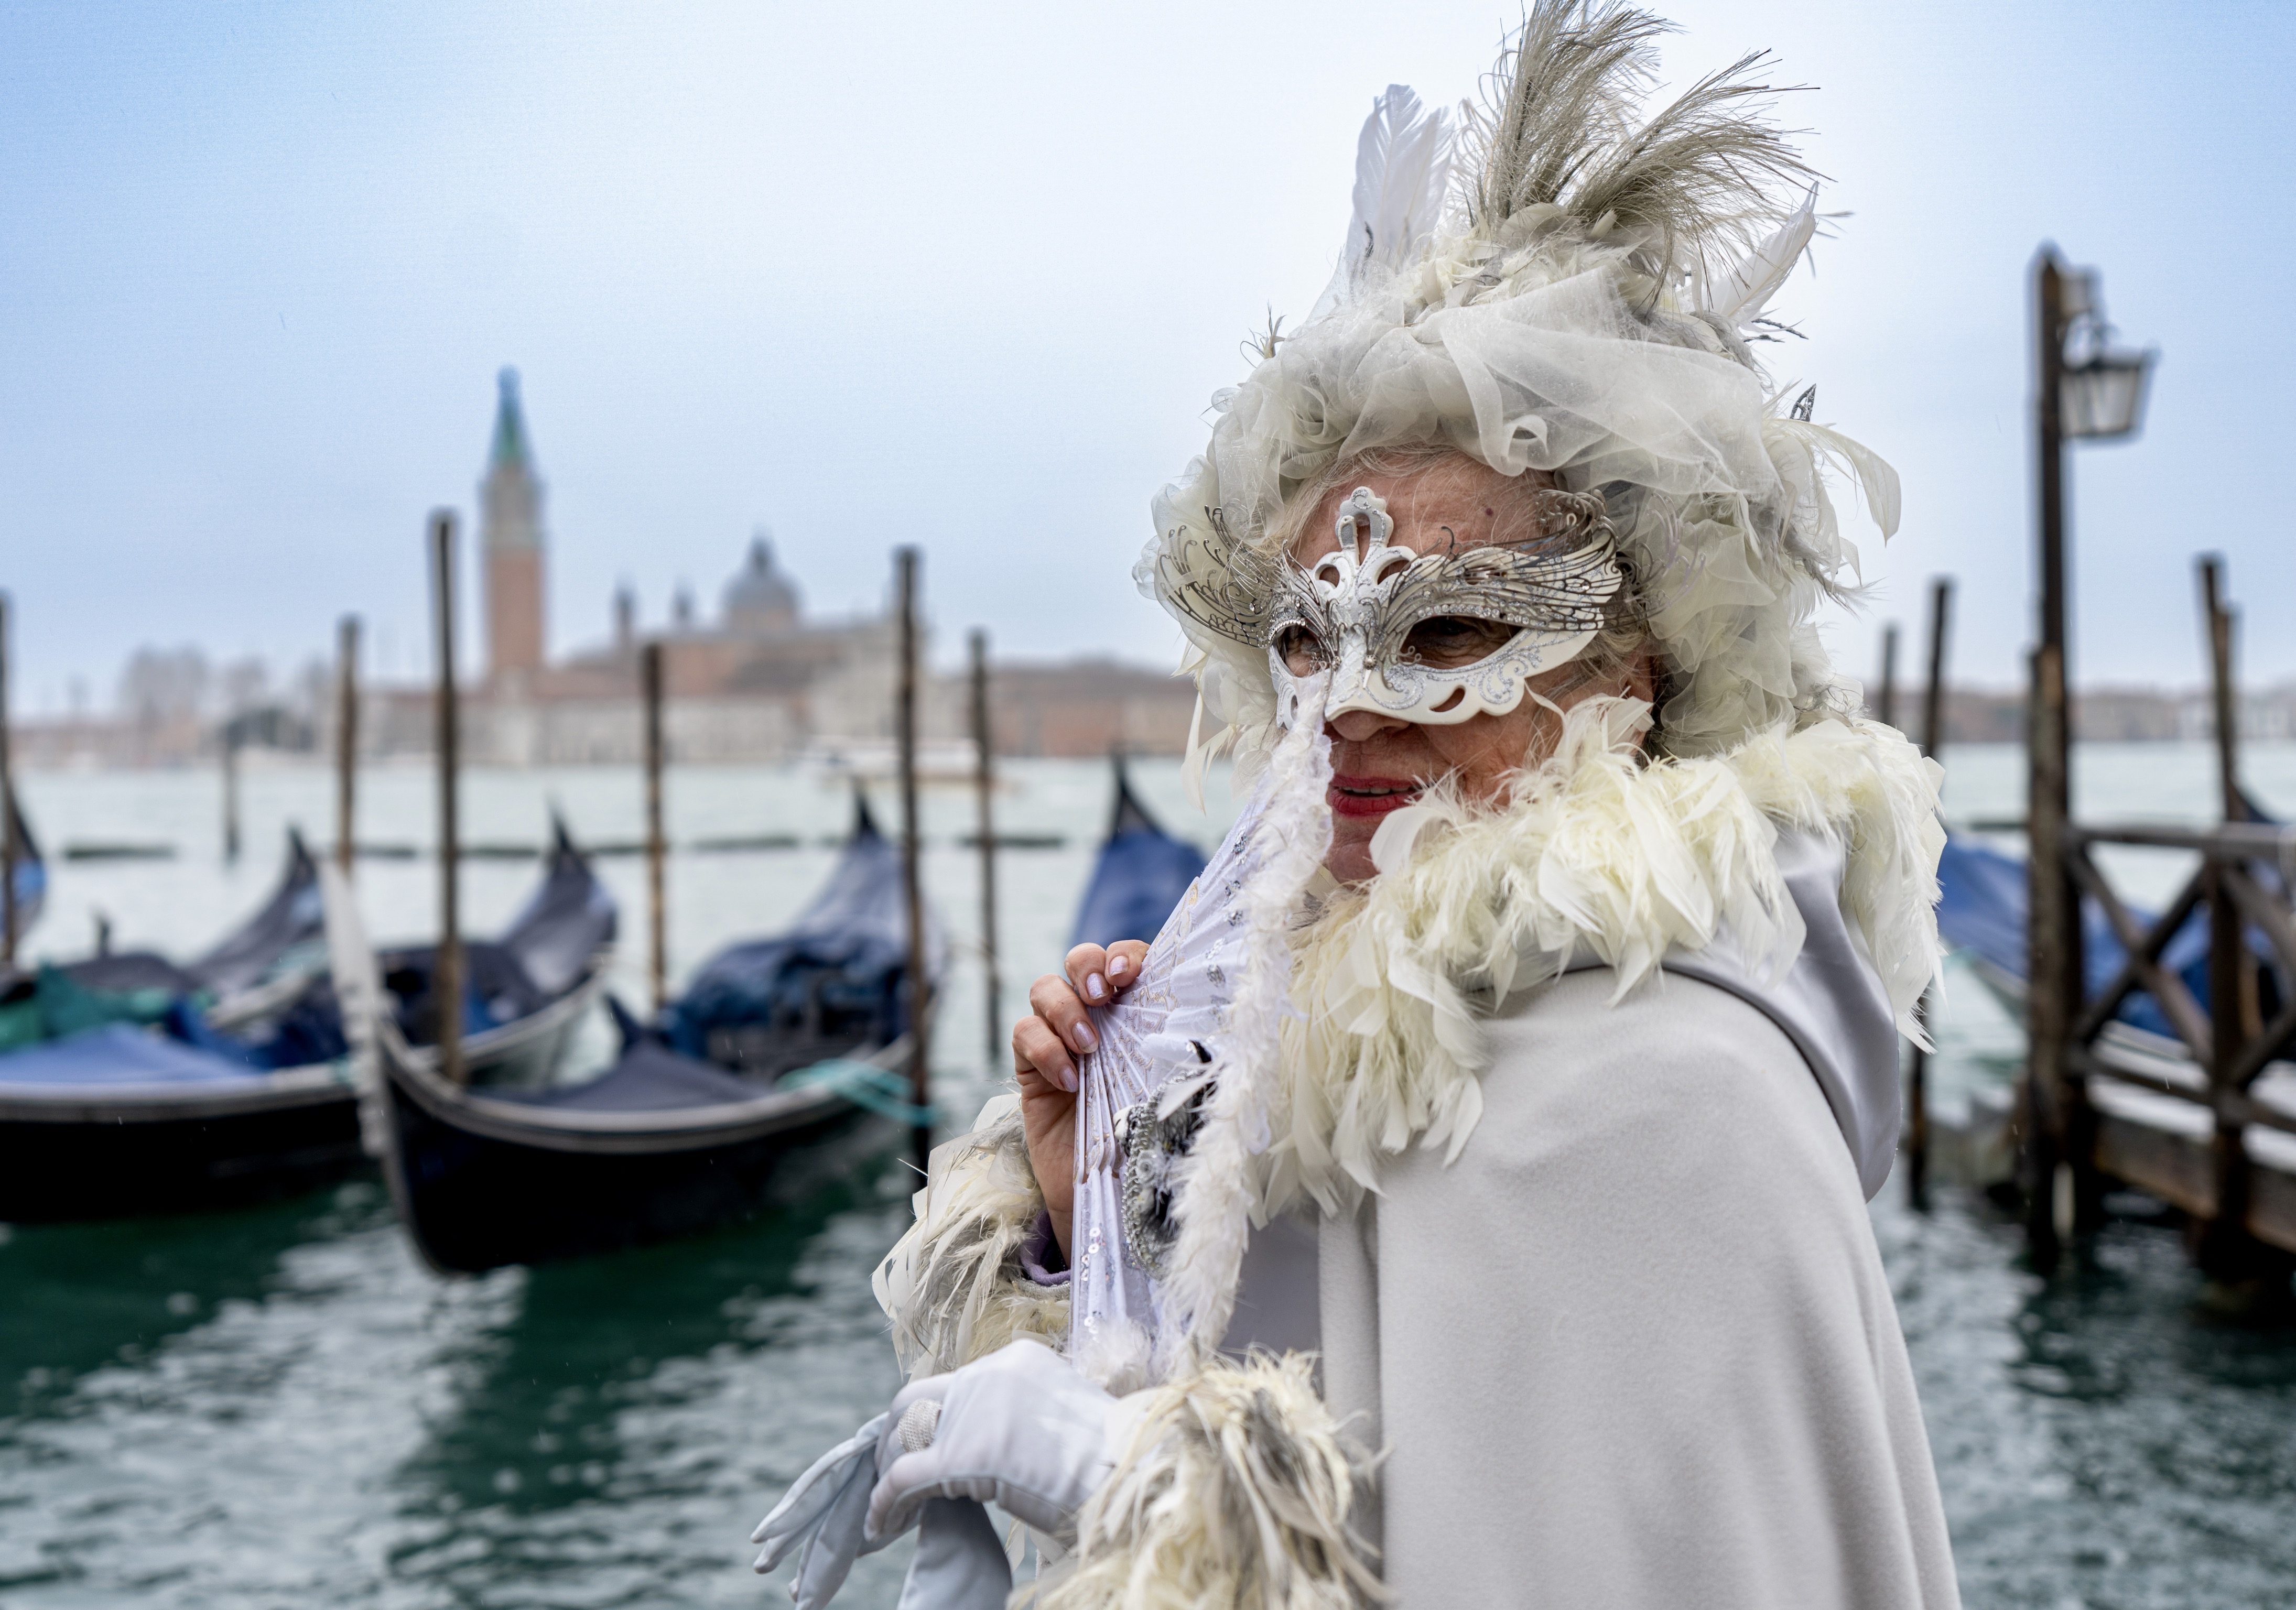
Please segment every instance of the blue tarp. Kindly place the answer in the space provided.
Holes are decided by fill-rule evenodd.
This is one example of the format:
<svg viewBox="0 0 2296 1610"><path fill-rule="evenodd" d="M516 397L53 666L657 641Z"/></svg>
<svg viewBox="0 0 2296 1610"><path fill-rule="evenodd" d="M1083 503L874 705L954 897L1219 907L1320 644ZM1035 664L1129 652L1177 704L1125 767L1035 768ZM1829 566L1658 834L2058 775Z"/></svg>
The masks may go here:
<svg viewBox="0 0 2296 1610"><path fill-rule="evenodd" d="M850 1026L869 1019L872 1039L882 1043L902 1032L908 924L900 847L880 834L864 810L826 885L787 931L729 946L704 962L684 997L668 1012L667 1026L673 1047L688 1057L707 1057L712 1030L820 1021ZM926 960L929 975L939 976L943 947L937 928L928 920Z"/></svg>
<svg viewBox="0 0 2296 1610"><path fill-rule="evenodd" d="M1974 954L1999 974L2021 985L2027 971L2028 870L2026 862L1957 834L1950 834L1938 870L1941 894L1938 912L1940 933L1949 944ZM2181 926L2161 954L2165 968L2178 975L2205 1010L2210 996L2208 972L2209 934L2206 914L2198 911ZM2121 968L2127 954L2096 901L2085 897L2082 906L2085 977L2090 993L2101 993ZM2173 1037L2176 1032L2152 995L2140 992L2125 1000L2116 1017L2136 1027ZM2149 927L2157 914L2131 907L2136 920Z"/></svg>
<svg viewBox="0 0 2296 1610"><path fill-rule="evenodd" d="M1078 915L1070 944L1106 944L1123 939L1152 940L1204 864L1207 857L1195 846L1148 826L1112 836L1103 846Z"/></svg>
<svg viewBox="0 0 2296 1610"><path fill-rule="evenodd" d="M56 1086L95 1086L153 1083L236 1086L262 1083L263 1076L242 1064L130 1026L115 1023L20 1050L0 1058L0 1082Z"/></svg>
<svg viewBox="0 0 2296 1610"><path fill-rule="evenodd" d="M1206 856L1195 846L1167 833L1132 793L1121 756L1112 756L1116 796L1109 831L1078 913L1070 944L1091 943L1103 945L1121 940L1152 940L1206 862Z"/></svg>

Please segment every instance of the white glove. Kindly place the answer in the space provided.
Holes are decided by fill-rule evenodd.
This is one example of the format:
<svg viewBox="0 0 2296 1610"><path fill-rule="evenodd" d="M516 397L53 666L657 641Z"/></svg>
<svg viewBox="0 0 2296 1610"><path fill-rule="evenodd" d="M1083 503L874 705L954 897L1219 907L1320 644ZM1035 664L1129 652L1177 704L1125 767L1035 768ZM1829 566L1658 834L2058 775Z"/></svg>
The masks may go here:
<svg viewBox="0 0 2296 1610"><path fill-rule="evenodd" d="M916 1381L895 1398L880 1464L882 1473L869 1498L865 1534L873 1548L906 1530L929 1499L964 1499L995 1504L1041 1532L1072 1536L1077 1512L1107 1478L1146 1402L1145 1394L1120 1401L1092 1383L1043 1343L1023 1338L951 1374Z"/></svg>
<svg viewBox="0 0 2296 1610"><path fill-rule="evenodd" d="M876 1478L879 1447L894 1418L889 1413L878 1415L813 1463L758 1526L750 1541L767 1545L753 1566L761 1574L772 1572L792 1549L803 1545L791 1590L797 1610L824 1610L846 1579L855 1559L891 1540L872 1541L865 1537L868 1495Z"/></svg>
<svg viewBox="0 0 2296 1610"><path fill-rule="evenodd" d="M934 1499L922 1504L918 1541L897 1610L1004 1610L1013 1585L1010 1562L984 1506L968 1500Z"/></svg>

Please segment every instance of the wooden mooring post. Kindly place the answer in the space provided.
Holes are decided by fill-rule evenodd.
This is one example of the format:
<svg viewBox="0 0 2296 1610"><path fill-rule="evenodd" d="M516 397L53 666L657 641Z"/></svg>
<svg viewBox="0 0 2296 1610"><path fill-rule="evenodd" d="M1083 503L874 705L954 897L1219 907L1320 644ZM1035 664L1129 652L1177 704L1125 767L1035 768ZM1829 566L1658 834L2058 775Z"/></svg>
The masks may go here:
<svg viewBox="0 0 2296 1610"><path fill-rule="evenodd" d="M975 783L980 861L981 940L987 1066L992 1079L998 1074L1005 1046L1001 1029L1001 982L998 960L996 883L996 841L992 813L994 737L989 702L988 639L985 630L975 628L970 635L972 730L976 748Z"/></svg>
<svg viewBox="0 0 2296 1610"><path fill-rule="evenodd" d="M2194 1252L2204 1272L2236 1283L2258 1272L2259 1249L2247 1230L2252 1178L2241 1116L2245 1096L2240 1075L2245 1051L2261 1031L2257 970L2247 952L2243 913L2235 899L2233 866L2213 859L2206 862L2206 897L2210 914L2210 1055L2207 1065L2214 1121L2210 1150L2216 1212L2198 1225ZM2222 557L2206 554L2197 564L2205 638L2209 651L2221 821L2227 824L2246 821L2249 814L2238 778L2238 703L2233 658L2234 614L2226 599Z"/></svg>
<svg viewBox="0 0 2296 1610"><path fill-rule="evenodd" d="M1882 672L1878 703L1874 707L1876 717L1882 725L1898 727L1896 691L1899 627L1893 620L1885 624L1882 642Z"/></svg>
<svg viewBox="0 0 2296 1610"><path fill-rule="evenodd" d="M906 983L911 1102L921 1111L930 1107L929 1041L931 998L926 932L921 877L921 847L917 771L919 669L918 592L918 550L906 545L896 552L899 645L896 707L907 947ZM929 1166L932 1132L930 1122L921 1120L913 1126L914 1161L921 1173Z"/></svg>
<svg viewBox="0 0 2296 1610"><path fill-rule="evenodd" d="M242 845L238 756L242 727L242 717L236 715L226 719L218 730L222 789L222 833L223 858L226 865L235 865L240 858Z"/></svg>
<svg viewBox="0 0 2296 1610"><path fill-rule="evenodd" d="M347 880L353 874L356 862L356 789L357 760L359 699L357 675L361 626L357 616L346 614L339 622L336 729L336 862Z"/></svg>
<svg viewBox="0 0 2296 1610"><path fill-rule="evenodd" d="M431 986L441 1075L452 1083L465 1083L462 1042L463 958L459 929L459 825L458 808L459 710L455 666L455 515L448 509L433 512L430 523L433 594L436 676L434 715L437 751L439 889L439 935L434 956Z"/></svg>
<svg viewBox="0 0 2296 1610"><path fill-rule="evenodd" d="M1952 580L1941 576L1932 582L1929 629L1926 687L1924 692L1920 744L1923 756L1938 759L1944 737L1945 702L1944 678L1952 592ZM1911 1050L1907 1077L1905 1147L1907 1197L1915 1209L1925 1209L1930 1126L1927 1080L1929 1053L1917 1044ZM1915 1011L1926 1021L1930 1017L1931 993L1926 991Z"/></svg>
<svg viewBox="0 0 2296 1610"><path fill-rule="evenodd" d="M2071 722L2067 683L2067 591L2063 511L2064 438L2062 416L2064 340L2069 328L2064 275L2053 252L2044 251L2037 266L2035 311L2038 609L2038 644L2032 656L2028 740L2029 944L2026 1009L2029 1050L2021 1107L2021 1170L2030 1259L2044 1272L2055 1267L2065 1236L2077 1228L2082 1184L2085 1092L2067 1055L2084 988L2079 896L2067 862L2071 810Z"/></svg>
<svg viewBox="0 0 2296 1610"><path fill-rule="evenodd" d="M648 641L641 651L642 699L644 715L644 763L645 777L646 854L649 908L649 983L653 1015L658 1021L667 1009L666 862L667 853L663 805L663 772L664 765L662 644L658 641Z"/></svg>
<svg viewBox="0 0 2296 1610"><path fill-rule="evenodd" d="M18 836L12 767L9 679L12 601L7 594L0 592L0 967L12 968L15 962L20 919L17 904L16 869L21 852Z"/></svg>

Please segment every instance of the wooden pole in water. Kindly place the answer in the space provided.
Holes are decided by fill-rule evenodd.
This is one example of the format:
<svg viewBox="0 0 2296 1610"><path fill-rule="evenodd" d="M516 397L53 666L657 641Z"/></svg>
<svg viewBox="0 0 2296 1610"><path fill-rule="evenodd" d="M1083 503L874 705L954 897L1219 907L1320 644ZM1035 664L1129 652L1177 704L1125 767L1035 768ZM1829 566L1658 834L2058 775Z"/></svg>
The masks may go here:
<svg viewBox="0 0 2296 1610"><path fill-rule="evenodd" d="M1898 627L1896 622L1889 622L1884 626L1880 697L1876 713L1879 721L1886 726L1898 727L1896 713L1896 674L1898 644Z"/></svg>
<svg viewBox="0 0 2296 1610"><path fill-rule="evenodd" d="M12 775L8 677L12 605L7 594L0 593L0 966L14 966L19 925L15 870L20 852L18 838Z"/></svg>
<svg viewBox="0 0 2296 1610"><path fill-rule="evenodd" d="M2021 1171L2026 1192L2026 1224L2031 1263L2043 1273L2054 1268L2062 1252L2058 1203L2066 1183L2075 1187L2090 1159L2080 1155L2079 1088L2068 1071L2070 1032L2080 1010L2084 991L2079 896L2069 869L2067 831L2070 820L2070 733L2066 640L2067 597L2062 486L2063 447L2061 411L2066 317L2063 275L2053 250L2045 248L2036 266L2035 292L2038 571L2039 578L2038 644L2032 657L2028 728L2029 925L2026 1012L2029 1050L2023 1102ZM2060 1171L2068 1167L2077 1177L2061 1183Z"/></svg>
<svg viewBox="0 0 2296 1610"><path fill-rule="evenodd" d="M642 694L644 708L644 760L645 774L646 846L649 903L649 977L654 1016L659 1018L667 1009L665 839L663 822L663 769L664 764L662 646L658 640L646 642L641 652Z"/></svg>
<svg viewBox="0 0 2296 1610"><path fill-rule="evenodd" d="M441 1074L453 1084L466 1083L461 1041L463 968L458 905L459 841L458 799L459 714L455 672L455 516L449 509L433 512L430 522L436 666L435 721L437 746L440 927L431 980Z"/></svg>
<svg viewBox="0 0 2296 1610"><path fill-rule="evenodd" d="M897 551L899 640L897 704L899 783L903 811L903 856L908 952L906 971L907 1024L911 1039L909 1076L912 1102L921 1109L930 1105L928 1047L930 985L926 974L926 936L921 882L919 816L916 770L918 676L917 574L919 557L916 548L905 546ZM931 1147L931 1123L920 1121L912 1132L915 1162L921 1173L927 1168Z"/></svg>
<svg viewBox="0 0 2296 1610"><path fill-rule="evenodd" d="M2235 1111L2244 1093L2233 1083L2234 1070L2252 1033L2260 1031L2252 971L2245 964L2244 924L2224 878L2225 863L2212 860L2207 898L2210 916L2210 1080L2216 1116L2210 1148L2216 1212L2200 1230L2195 1249L2204 1273L2234 1281L2255 1273L2252 1245L2246 1230L2251 1180L2243 1123ZM2233 669L2233 616L2226 601L2222 557L2209 554L2199 560L2203 619L2208 642L2221 809L2226 822L2245 820L2247 813L2239 788L2237 698Z"/></svg>
<svg viewBox="0 0 2296 1610"><path fill-rule="evenodd" d="M1005 1044L1001 1031L1001 984L998 961L996 888L996 845L992 817L993 765L993 728L990 716L988 634L976 627L970 636L972 726L976 747L976 787L981 897L981 941L985 993L985 1033L988 1065L993 1078L999 1070Z"/></svg>
<svg viewBox="0 0 2296 1610"><path fill-rule="evenodd" d="M355 797L358 734L357 665L360 640L360 620L356 615L346 615L339 621L336 731L336 862L346 879L353 874L356 856Z"/></svg>
<svg viewBox="0 0 2296 1610"><path fill-rule="evenodd" d="M237 754L241 723L238 715L226 720L219 731L221 754L223 796L223 854L226 864L235 864L241 854L241 842Z"/></svg>
<svg viewBox="0 0 2296 1610"><path fill-rule="evenodd" d="M1928 678L1923 701L1921 747L1925 756L1937 758L1944 735L1944 672L1952 590L1951 579L1940 577L1932 583L1928 648ZM1911 1052L1906 1099L1907 1116L1906 1140L1907 1191L1909 1201L1917 1210L1927 1206L1926 1182L1930 1128L1926 1087L1928 1053L1917 1044ZM1929 1014L1931 995L1926 990L1916 1009L1925 1020Z"/></svg>

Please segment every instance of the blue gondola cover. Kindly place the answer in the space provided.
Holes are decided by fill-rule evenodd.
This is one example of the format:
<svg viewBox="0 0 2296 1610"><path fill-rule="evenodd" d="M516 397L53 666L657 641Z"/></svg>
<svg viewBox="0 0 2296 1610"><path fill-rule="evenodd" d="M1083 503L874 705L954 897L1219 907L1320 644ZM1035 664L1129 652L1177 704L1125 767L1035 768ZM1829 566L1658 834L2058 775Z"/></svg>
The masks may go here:
<svg viewBox="0 0 2296 1610"><path fill-rule="evenodd" d="M2027 973L2028 869L2025 861L1956 833L1949 835L1939 868L1940 899L1938 913L1940 936L1951 945L1977 958L2003 985L2021 991ZM2209 935L2205 913L2197 911L2181 926L2161 954L2166 968L2178 975L2205 1010L2209 998L2208 967ZM2127 954L2096 901L2083 899L2082 919L2085 978L2088 991L2101 992L2119 972ZM2139 991L2124 1001L2117 1017L2134 1026L2173 1038L2176 1032L2153 997ZM2150 925L2155 913L2131 908L2138 922Z"/></svg>
<svg viewBox="0 0 2296 1610"><path fill-rule="evenodd" d="M1070 944L1108 944L1125 939L1152 940L1207 861L1197 846L1166 833L1132 795L1119 761L1117 772L1117 804L1111 833L1103 847L1078 914Z"/></svg>

